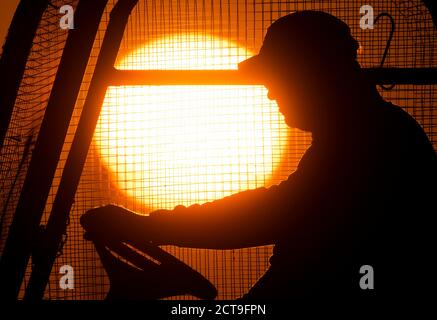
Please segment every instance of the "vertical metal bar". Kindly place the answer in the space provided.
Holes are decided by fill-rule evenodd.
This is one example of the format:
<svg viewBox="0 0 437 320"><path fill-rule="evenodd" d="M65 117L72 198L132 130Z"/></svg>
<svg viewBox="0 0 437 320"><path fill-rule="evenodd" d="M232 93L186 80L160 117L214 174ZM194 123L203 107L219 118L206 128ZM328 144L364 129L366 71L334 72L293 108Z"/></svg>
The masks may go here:
<svg viewBox="0 0 437 320"><path fill-rule="evenodd" d="M34 269L32 273L32 281L26 291L25 299L41 299L57 253L58 245L66 228L66 221L69 216L71 208L92 138L98 119L108 84L108 76L113 68L130 13L136 4L138 0L119 0L112 10L92 79L87 94L76 132L66 162L58 189L47 225L46 231L43 237L43 251L39 256L39 267Z"/></svg>
<svg viewBox="0 0 437 320"><path fill-rule="evenodd" d="M76 10L76 29L70 30L50 96L22 190L0 262L0 296L7 299L16 299L23 279L28 261L35 244L38 234L39 226L58 162L76 100L101 17L107 0L97 0L93 1L81 0Z"/></svg>

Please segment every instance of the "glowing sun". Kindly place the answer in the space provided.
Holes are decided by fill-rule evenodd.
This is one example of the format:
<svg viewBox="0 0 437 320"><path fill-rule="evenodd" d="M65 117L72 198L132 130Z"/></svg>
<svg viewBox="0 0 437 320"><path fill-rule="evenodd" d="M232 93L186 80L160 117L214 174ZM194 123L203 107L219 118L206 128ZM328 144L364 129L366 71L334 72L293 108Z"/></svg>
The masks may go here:
<svg viewBox="0 0 437 320"><path fill-rule="evenodd" d="M206 86L132 86L110 87L107 92L94 137L101 160L111 174L113 180L123 193L150 210L165 208L169 209L179 204L187 205L209 201L241 191L266 185L279 166L286 143L288 130L275 102L268 100L266 89L262 86ZM238 62L253 54L234 43L214 36L191 34L175 34L148 43L127 54L118 61L116 67L122 69L236 69Z"/></svg>

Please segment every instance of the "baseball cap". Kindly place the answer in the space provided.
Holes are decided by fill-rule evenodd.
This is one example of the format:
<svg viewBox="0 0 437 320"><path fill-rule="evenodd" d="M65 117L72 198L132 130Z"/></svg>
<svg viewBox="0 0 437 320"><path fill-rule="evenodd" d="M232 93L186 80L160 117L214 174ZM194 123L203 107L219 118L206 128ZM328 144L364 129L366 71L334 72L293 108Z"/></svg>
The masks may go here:
<svg viewBox="0 0 437 320"><path fill-rule="evenodd" d="M271 24L267 30L262 46L258 54L239 63L238 69L252 74L255 76L261 77L274 68L283 68L285 64L293 64L298 65L308 61L313 65L342 63L343 65L347 61L355 61L357 57L358 43L352 36L349 26L341 20L330 14L322 11L305 10L291 13L280 18Z"/></svg>

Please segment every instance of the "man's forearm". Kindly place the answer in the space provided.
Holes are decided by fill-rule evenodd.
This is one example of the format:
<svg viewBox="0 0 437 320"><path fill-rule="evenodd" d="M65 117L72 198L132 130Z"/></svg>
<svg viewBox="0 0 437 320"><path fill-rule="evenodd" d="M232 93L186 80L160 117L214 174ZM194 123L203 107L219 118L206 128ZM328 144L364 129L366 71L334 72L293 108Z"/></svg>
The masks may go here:
<svg viewBox="0 0 437 320"><path fill-rule="evenodd" d="M150 222L150 228L154 230L151 233L151 241L159 245L172 245L195 248L224 249L233 249L271 244L275 241L262 236L262 233L257 232L255 228L247 223L243 223L235 221L222 221L218 219L210 217L206 214L205 217L193 217L169 215L165 216L152 218Z"/></svg>
<svg viewBox="0 0 437 320"><path fill-rule="evenodd" d="M266 189L249 191L201 205L195 205L188 207L179 206L170 211L164 211L160 214L152 214L148 227L152 241L158 244L168 244L187 247L221 249L229 249L258 246L274 243L273 217L270 211L275 210L271 205L268 209L265 205L256 205L263 202L260 196L264 195Z"/></svg>

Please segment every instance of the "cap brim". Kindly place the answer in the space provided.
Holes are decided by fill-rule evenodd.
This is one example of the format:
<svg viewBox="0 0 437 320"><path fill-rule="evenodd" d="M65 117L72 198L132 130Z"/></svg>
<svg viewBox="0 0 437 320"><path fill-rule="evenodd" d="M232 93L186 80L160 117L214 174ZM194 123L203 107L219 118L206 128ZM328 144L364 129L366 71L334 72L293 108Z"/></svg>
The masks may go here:
<svg viewBox="0 0 437 320"><path fill-rule="evenodd" d="M264 66L264 60L262 56L258 54L258 55L253 56L243 61L238 64L238 70L239 70L246 73L258 76L261 76L265 73L263 72Z"/></svg>

